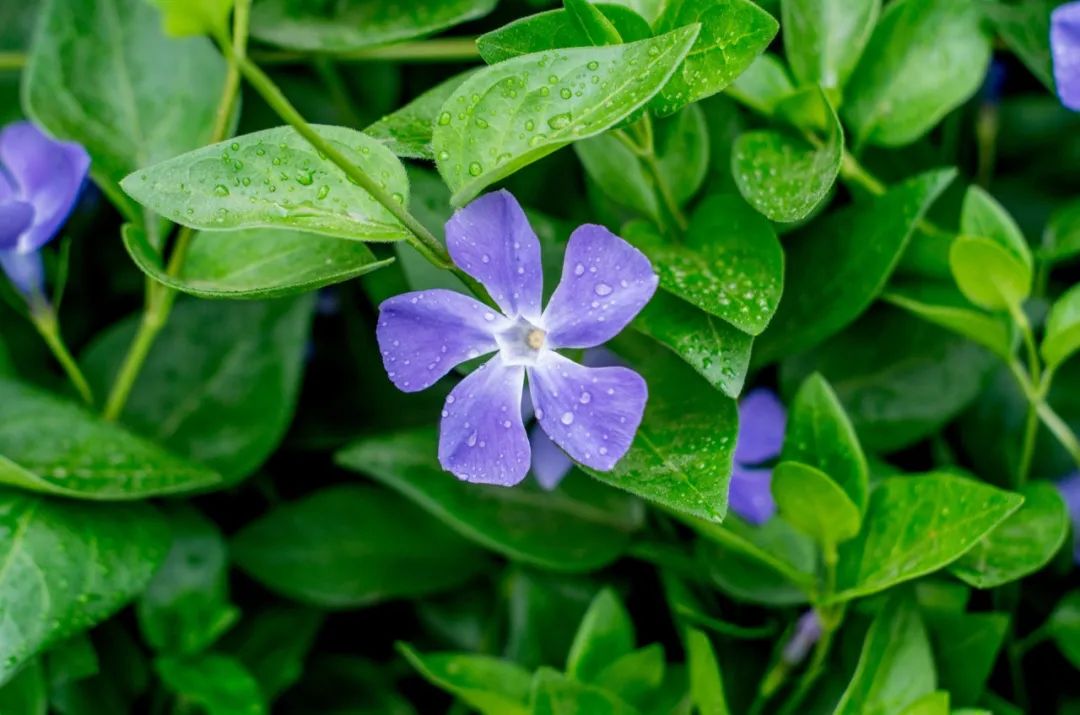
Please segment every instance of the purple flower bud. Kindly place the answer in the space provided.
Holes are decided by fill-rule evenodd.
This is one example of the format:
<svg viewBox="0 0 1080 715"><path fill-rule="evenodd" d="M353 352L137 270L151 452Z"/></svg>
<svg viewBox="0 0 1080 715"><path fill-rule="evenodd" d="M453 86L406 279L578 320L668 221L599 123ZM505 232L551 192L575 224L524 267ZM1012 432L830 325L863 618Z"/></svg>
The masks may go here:
<svg viewBox="0 0 1080 715"><path fill-rule="evenodd" d="M729 505L732 511L748 522L758 525L767 521L776 513L776 506L771 493L772 468L760 466L780 455L786 424L786 411L776 395L766 389L759 388L750 392L739 404L739 431L729 492Z"/></svg>
<svg viewBox="0 0 1080 715"><path fill-rule="evenodd" d="M1057 7L1051 14L1050 42L1055 82L1059 96L1066 107L1075 111L1080 111L1080 2L1072 2Z"/></svg>
<svg viewBox="0 0 1080 715"><path fill-rule="evenodd" d="M796 623L795 630L790 640L784 646L781 656L786 663L793 666L802 662L821 636L822 630L820 620L815 611L809 610L802 615Z"/></svg>

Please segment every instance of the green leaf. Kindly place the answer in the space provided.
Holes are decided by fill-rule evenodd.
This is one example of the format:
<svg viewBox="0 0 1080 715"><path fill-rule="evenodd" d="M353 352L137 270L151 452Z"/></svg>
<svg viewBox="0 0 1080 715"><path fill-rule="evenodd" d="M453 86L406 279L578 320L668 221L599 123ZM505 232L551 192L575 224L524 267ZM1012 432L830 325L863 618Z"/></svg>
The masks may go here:
<svg viewBox="0 0 1080 715"><path fill-rule="evenodd" d="M854 674L835 711L835 715L882 715L899 712L936 688L936 677L929 639L916 605L904 595L895 595L886 601L870 627Z"/></svg>
<svg viewBox="0 0 1080 715"><path fill-rule="evenodd" d="M223 479L217 473L174 456L156 445L102 420L72 403L10 379L0 378L0 483L28 490L90 500L128 500L207 489L219 485Z"/></svg>
<svg viewBox="0 0 1080 715"><path fill-rule="evenodd" d="M15 715L47 715L49 703L48 685L40 661L36 660L26 666L13 678L0 688L0 713Z"/></svg>
<svg viewBox="0 0 1080 715"><path fill-rule="evenodd" d="M895 284L882 296L884 300L921 318L965 337L987 348L1006 361L1012 359L1015 343L1015 333L1012 323L1005 316L988 314L977 309L952 287L925 282Z"/></svg>
<svg viewBox="0 0 1080 715"><path fill-rule="evenodd" d="M991 239L998 243L1031 270L1033 263L1031 251L1019 227L1009 213L988 192L977 186L972 186L967 189L962 207L960 225L960 233L964 235Z"/></svg>
<svg viewBox="0 0 1080 715"><path fill-rule="evenodd" d="M1023 505L950 567L950 572L965 582L977 588L993 588L1024 577L1043 568L1063 546L1070 529L1068 509L1058 490L1052 485L1044 482L1036 482L1024 486L1020 491L1024 498Z"/></svg>
<svg viewBox="0 0 1080 715"><path fill-rule="evenodd" d="M685 642L690 678L691 699L702 715L730 715L726 700L725 690L718 660L708 636L700 630L688 629L685 636Z"/></svg>
<svg viewBox="0 0 1080 715"><path fill-rule="evenodd" d="M382 0L345 0L341 2L296 2L292 0L261 0L252 7L251 30L253 36L268 43L300 50L324 52L340 52L396 42L426 35L484 16L494 8L497 0L413 0L389 12Z"/></svg>
<svg viewBox="0 0 1080 715"><path fill-rule="evenodd" d="M870 37L881 10L882 0L783 0L781 4L785 54L795 77L801 84L819 85L826 90L841 90L855 68Z"/></svg>
<svg viewBox="0 0 1080 715"><path fill-rule="evenodd" d="M1033 278L1032 269L999 243L989 238L965 236L958 236L952 243L949 256L950 269L962 293L974 304L991 311L1017 310L1030 294Z"/></svg>
<svg viewBox="0 0 1080 715"><path fill-rule="evenodd" d="M23 80L23 104L32 119L57 137L82 143L92 157L91 172L94 179L131 220L141 215L118 188L120 180L132 172L206 144L210 140L216 109L224 83L227 64L207 38L172 39L162 36L159 13L145 0L50 0L44 4ZM156 226L150 221L146 227L156 232Z"/></svg>
<svg viewBox="0 0 1080 715"><path fill-rule="evenodd" d="M925 613L934 649L934 653L941 686L951 692L954 703L961 705L979 702L1007 634L1010 620L1008 614L992 612L986 613L961 613Z"/></svg>
<svg viewBox="0 0 1080 715"><path fill-rule="evenodd" d="M1050 43L1050 14L1055 7L1062 4L1061 0L988 0L982 4L984 11L993 23L994 28L1005 43L1023 62L1027 67L1044 85L1047 89L1053 91L1055 86L1053 76Z"/></svg>
<svg viewBox="0 0 1080 715"><path fill-rule="evenodd" d="M637 154L624 144L610 132L575 143L573 147L588 176L608 199L631 210L638 215L644 215L657 224L661 219L662 213L654 180L649 176Z"/></svg>
<svg viewBox="0 0 1080 715"><path fill-rule="evenodd" d="M463 483L441 469L437 461L437 438L433 428L360 439L334 457L341 466L364 473L395 490L468 539L511 558L562 571L584 571L598 568L616 559L627 547L630 533L640 527L643 515L640 503L577 475L566 479L560 489L548 493L532 482L511 489Z"/></svg>
<svg viewBox="0 0 1080 715"><path fill-rule="evenodd" d="M484 563L478 552L461 538L401 497L387 491L344 485L322 489L301 500L280 506L242 529L232 540L231 553L238 566L270 589L304 603L329 608L354 608L390 599L426 595L459 585L470 578Z"/></svg>
<svg viewBox="0 0 1080 715"><path fill-rule="evenodd" d="M667 32L694 23L701 23L701 31L688 56L651 106L661 116L673 113L684 106L701 100L723 90L763 53L777 33L779 25L771 15L750 0L670 0L654 24L656 32Z"/></svg>
<svg viewBox="0 0 1080 715"><path fill-rule="evenodd" d="M1020 507L1023 497L964 477L942 472L885 479L872 493L860 535L840 547L835 600L842 601L877 592L948 566L965 554Z"/></svg>
<svg viewBox="0 0 1080 715"><path fill-rule="evenodd" d="M833 389L820 374L814 373L802 383L792 403L790 421L787 427L782 454L783 459L797 461L816 468L832 479L847 496L859 514L866 508L868 485L868 469L866 459L851 423Z"/></svg>
<svg viewBox="0 0 1080 715"><path fill-rule="evenodd" d="M589 40L590 44L597 46L621 44L623 40L618 31L612 23L603 13L588 0L564 0L564 7Z"/></svg>
<svg viewBox="0 0 1080 715"><path fill-rule="evenodd" d="M620 698L625 702L640 706L649 704L650 700L663 685L666 668L664 647L658 643L650 645L625 654L613 660L589 681L596 686Z"/></svg>
<svg viewBox="0 0 1080 715"><path fill-rule="evenodd" d="M173 37L212 35L227 31L227 23L234 0L151 0L161 9L164 33Z"/></svg>
<svg viewBox="0 0 1080 715"><path fill-rule="evenodd" d="M317 150L289 126L254 132L177 156L130 175L123 180L122 187L136 201L177 223L201 230L222 230L252 228L291 228L362 241L391 241L404 239L409 233L385 207L349 178L337 166L319 156ZM408 203L408 180L402 163L380 142L357 131L341 127L314 125L314 129L354 164L378 182L402 204Z"/></svg>
<svg viewBox="0 0 1080 715"><path fill-rule="evenodd" d="M164 563L138 601L136 611L143 637L155 650L177 655L192 655L207 649L226 630L234 624L241 612L228 601L228 556L224 539L215 524L192 508L175 508L170 511L169 520L172 531L172 547Z"/></svg>
<svg viewBox="0 0 1080 715"><path fill-rule="evenodd" d="M49 679L49 689L54 689L95 676L100 672L100 661L94 646L87 633L79 633L51 647L44 655L44 663Z"/></svg>
<svg viewBox="0 0 1080 715"><path fill-rule="evenodd" d="M496 64L522 55L549 50L576 47L587 47L593 44L583 29L565 9L557 9L520 18L500 28L477 37L477 48L482 58L489 64ZM599 2L595 6L619 33L624 42L635 42L652 37L652 31L647 22L631 8L618 4Z"/></svg>
<svg viewBox="0 0 1080 715"><path fill-rule="evenodd" d="M773 54L765 53L758 57L727 89L727 93L741 103L766 116L772 116L778 104L796 91L785 64Z"/></svg>
<svg viewBox="0 0 1080 715"><path fill-rule="evenodd" d="M1051 637L1061 652L1074 668L1080 669L1080 590L1073 590L1066 594L1058 603L1054 609L1044 627Z"/></svg>
<svg viewBox="0 0 1080 715"><path fill-rule="evenodd" d="M655 124L655 140L659 169L677 202L683 204L691 199L703 185L708 172L710 156L710 135L704 112L699 105L689 105L672 116L659 120Z"/></svg>
<svg viewBox="0 0 1080 715"><path fill-rule="evenodd" d="M1080 284L1071 288L1054 302L1047 317L1045 336L1040 346L1040 351L1049 368L1055 368L1080 350Z"/></svg>
<svg viewBox="0 0 1080 715"><path fill-rule="evenodd" d="M179 275L170 275L162 264L160 255L152 246L143 230L132 224L125 224L122 230L124 244L135 263L149 277L176 290L203 298L252 299L276 298L312 291L325 286L343 282L389 265L394 259L378 260L364 244L321 235L285 230L255 229L230 232L212 232L196 234Z"/></svg>
<svg viewBox="0 0 1080 715"><path fill-rule="evenodd" d="M166 687L185 701L198 705L209 715L262 715L268 711L254 679L234 658L216 654L206 654L195 658L161 657L155 661L155 669Z"/></svg>
<svg viewBox="0 0 1080 715"><path fill-rule="evenodd" d="M927 694L914 702L904 709L901 715L950 715L950 697L950 693L946 691L937 691Z"/></svg>
<svg viewBox="0 0 1080 715"><path fill-rule="evenodd" d="M871 303L885 285L918 222L956 174L954 170L940 170L923 174L897 185L882 196L829 214L786 239L786 263L803 269L788 271L783 291L785 296L769 328L756 343L755 361L764 364L814 346L855 320Z"/></svg>
<svg viewBox="0 0 1080 715"><path fill-rule="evenodd" d="M855 138L856 147L866 142L886 146L900 146L917 140L951 111L969 99L981 85L990 59L991 43L977 3L966 0L900 0L889 4L883 13L848 84L843 115ZM928 71L929 57L934 70Z"/></svg>
<svg viewBox="0 0 1080 715"><path fill-rule="evenodd" d="M649 226L636 224L624 231L625 237L648 255L659 275L662 288L751 335L758 335L767 327L780 301L784 272L784 254L774 230L766 220L737 197L729 195L712 195L703 200L692 215L686 238L680 242L665 238Z"/></svg>
<svg viewBox="0 0 1080 715"><path fill-rule="evenodd" d="M811 96L824 106L827 120L826 140L820 143L812 143L797 131L773 129L758 130L741 134L734 144L732 155L732 172L739 191L752 206L771 220L779 222L793 222L807 218L828 196L839 172L843 156L843 132L834 110L819 89L813 89Z"/></svg>
<svg viewBox="0 0 1080 715"><path fill-rule="evenodd" d="M280 694L300 679L304 669L304 661L312 647L325 616L319 611L296 607L274 606L244 619L226 635L221 644L222 650L235 657L252 675L258 683L268 705Z"/></svg>
<svg viewBox="0 0 1080 715"><path fill-rule="evenodd" d="M484 715L530 715L528 704L531 682L529 673L513 662L488 656L463 653L438 653L420 654L407 644L397 643L397 649L405 658L427 681L460 699Z"/></svg>
<svg viewBox="0 0 1080 715"><path fill-rule="evenodd" d="M424 92L408 103L365 129L364 134L380 141L392 152L399 157L434 161L435 155L431 146L434 123L444 103L468 77L472 76L478 70L472 69L455 75Z"/></svg>
<svg viewBox="0 0 1080 715"><path fill-rule="evenodd" d="M615 593L610 589L604 589L594 599L581 622L567 657L566 670L568 675L584 682L592 682L610 664L634 649L634 627L629 614Z"/></svg>
<svg viewBox="0 0 1080 715"><path fill-rule="evenodd" d="M530 715L637 715L638 711L617 698L610 693L597 687L583 684L547 667L543 667L535 673L532 684Z"/></svg>
<svg viewBox="0 0 1080 715"><path fill-rule="evenodd" d="M1052 263L1056 263L1070 259L1080 254L1080 200L1076 200L1062 206L1054 212L1046 226L1042 239L1042 246L1039 251L1040 257Z"/></svg>
<svg viewBox="0 0 1080 715"><path fill-rule="evenodd" d="M861 517L858 507L837 483L821 470L797 462L785 461L777 465L773 471L772 489L780 516L795 528L811 537L828 551L834 549L836 545L852 538L858 533Z"/></svg>
<svg viewBox="0 0 1080 715"><path fill-rule="evenodd" d="M658 354L650 341L635 341L625 338L617 342L616 349L630 359L635 368L648 382L650 393L644 416L631 449L609 473L587 470L596 479L680 512L718 521L723 519L727 509L727 495L737 422L735 402L715 391L672 355Z"/></svg>
<svg viewBox="0 0 1080 715"><path fill-rule="evenodd" d="M0 684L8 681L25 664L44 648L85 630L113 615L144 589L168 551L169 533L159 515L146 504L85 504L4 490L0 495L0 560L5 566L0 575Z"/></svg>
<svg viewBox="0 0 1080 715"><path fill-rule="evenodd" d="M655 38L622 45L549 51L514 58L483 69L466 80L446 102L435 124L433 145L440 174L453 192L451 203L458 207L470 201L486 187L570 143L603 133L635 112L660 90L689 50L700 28L696 25L680 28Z"/></svg>
<svg viewBox="0 0 1080 715"><path fill-rule="evenodd" d="M693 368L714 387L733 399L737 398L741 392L748 372L753 338L725 322L668 293L658 292L633 322L633 327L671 350Z"/></svg>

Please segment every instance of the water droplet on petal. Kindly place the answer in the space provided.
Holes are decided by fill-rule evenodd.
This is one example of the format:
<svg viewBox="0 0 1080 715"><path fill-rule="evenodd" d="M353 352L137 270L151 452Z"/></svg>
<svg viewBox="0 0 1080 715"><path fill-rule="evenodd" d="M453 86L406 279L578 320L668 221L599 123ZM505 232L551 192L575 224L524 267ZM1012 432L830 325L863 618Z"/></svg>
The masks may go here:
<svg viewBox="0 0 1080 715"><path fill-rule="evenodd" d="M574 419L574 415L570 412L564 412L559 420L565 425L569 425L573 423Z"/></svg>
<svg viewBox="0 0 1080 715"><path fill-rule="evenodd" d="M600 296L606 296L611 294L613 290L611 286L605 283L601 282L596 284L594 288L595 293Z"/></svg>
<svg viewBox="0 0 1080 715"><path fill-rule="evenodd" d="M574 272L575 276L580 276L584 274L585 268L583 264L579 263L574 267Z"/></svg>

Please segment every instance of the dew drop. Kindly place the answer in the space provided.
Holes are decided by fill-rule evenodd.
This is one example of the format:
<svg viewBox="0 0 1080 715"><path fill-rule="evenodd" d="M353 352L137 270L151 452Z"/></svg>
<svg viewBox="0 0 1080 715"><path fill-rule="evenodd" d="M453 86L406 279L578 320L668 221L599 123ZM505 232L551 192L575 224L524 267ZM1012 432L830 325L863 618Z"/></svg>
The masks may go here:
<svg viewBox="0 0 1080 715"><path fill-rule="evenodd" d="M330 191L330 187L327 185L322 185L318 190L316 195L317 199L325 199L328 195Z"/></svg>
<svg viewBox="0 0 1080 715"><path fill-rule="evenodd" d="M571 412L564 412L560 419L561 423L565 425L569 425L573 423L574 417Z"/></svg>
<svg viewBox="0 0 1080 715"><path fill-rule="evenodd" d="M591 400L591 394L588 392L583 392L579 399L580 403L584 404L588 404Z"/></svg>
<svg viewBox="0 0 1080 715"><path fill-rule="evenodd" d="M574 267L574 272L575 276L580 276L584 274L585 268L583 264L579 263Z"/></svg>
<svg viewBox="0 0 1080 715"><path fill-rule="evenodd" d="M445 126L449 124L452 118L450 112L443 111L440 115L438 119L438 125Z"/></svg>
<svg viewBox="0 0 1080 715"><path fill-rule="evenodd" d="M595 293L600 296L606 296L611 294L613 290L611 286L605 283L601 282L595 285L594 290Z"/></svg>
<svg viewBox="0 0 1080 715"><path fill-rule="evenodd" d="M467 445L470 447L474 447L477 442L477 434L474 430L467 439Z"/></svg>
<svg viewBox="0 0 1080 715"><path fill-rule="evenodd" d="M229 189L223 184L218 184L214 189L215 195L223 197L228 196L230 193Z"/></svg>
<svg viewBox="0 0 1080 715"><path fill-rule="evenodd" d="M483 169L482 165L478 162L473 162L468 166L468 171L471 176L478 176L482 173Z"/></svg>

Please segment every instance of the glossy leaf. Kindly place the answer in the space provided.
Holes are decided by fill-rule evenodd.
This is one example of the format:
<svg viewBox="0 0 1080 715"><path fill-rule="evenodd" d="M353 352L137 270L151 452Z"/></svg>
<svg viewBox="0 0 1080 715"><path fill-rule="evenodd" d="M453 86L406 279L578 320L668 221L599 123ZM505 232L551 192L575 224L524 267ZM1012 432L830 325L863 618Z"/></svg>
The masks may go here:
<svg viewBox="0 0 1080 715"><path fill-rule="evenodd" d="M5 490L0 493L0 562L6 564L0 576L0 685L10 679L25 664L46 647L85 630L111 616L143 590L167 554L169 531L157 513L146 504L88 505Z"/></svg>
<svg viewBox="0 0 1080 715"><path fill-rule="evenodd" d="M737 197L728 195L713 195L703 200L692 215L688 233L681 243L665 238L647 226L636 225L624 231L625 237L649 256L659 276L662 288L751 335L758 335L766 328L778 306L783 285L785 258L774 231L768 222Z"/></svg>
<svg viewBox="0 0 1080 715"><path fill-rule="evenodd" d="M848 84L843 114L858 146L865 142L886 146L899 146L916 141L948 113L971 97L982 83L990 57L991 45L978 4L967 0L902 0L888 4ZM933 57L934 71L928 71L926 62Z"/></svg>
<svg viewBox="0 0 1080 715"><path fill-rule="evenodd" d="M1080 350L1080 286L1074 286L1054 302L1047 317L1046 330L1040 349L1041 354L1049 367L1056 367Z"/></svg>
<svg viewBox="0 0 1080 715"><path fill-rule="evenodd" d="M592 45L599 46L619 44L623 41L620 34L611 21L597 8L588 0L564 0L564 7L578 26L582 29Z"/></svg>
<svg viewBox="0 0 1080 715"><path fill-rule="evenodd" d="M231 484L253 473L278 445L290 423L300 385L302 367L314 306L314 295L276 301L213 303L191 300L178 302L151 350L121 416L122 423L183 455L217 469ZM89 379L103 392L115 374L138 326L134 318L123 321L101 335L88 349L84 360Z"/></svg>
<svg viewBox="0 0 1080 715"><path fill-rule="evenodd" d="M400 157L435 161L435 155L431 145L435 122L444 103L466 79L474 74L477 70L468 70L447 79L423 93L394 112L384 117L364 130L365 134L382 142L391 152Z"/></svg>
<svg viewBox="0 0 1080 715"><path fill-rule="evenodd" d="M123 190L140 203L174 222L201 230L222 230L256 228L291 228L362 241L389 241L405 239L407 231L385 207L350 179L335 164L319 156L317 151L291 127L279 127L249 134L174 157L128 176L122 183ZM401 203L408 201L408 181L403 165L382 143L359 132L342 127L314 125L316 131Z"/></svg>
<svg viewBox="0 0 1080 715"><path fill-rule="evenodd" d="M781 0L781 7L785 54L795 77L802 84L819 85L826 90L841 90L856 66L869 39L881 10L881 0Z"/></svg>
<svg viewBox="0 0 1080 715"><path fill-rule="evenodd" d="M230 550L238 566L272 590L299 601L326 608L354 608L390 599L425 595L459 585L470 578L483 563L477 551L457 535L402 498L389 492L362 487L340 486L323 489L302 500L283 505L244 527L233 539Z"/></svg>
<svg viewBox="0 0 1080 715"><path fill-rule="evenodd" d="M768 46L778 31L778 24L772 16L750 0L670 0L654 24L656 32L666 32L695 23L701 23L701 31L690 53L674 75L650 106L661 116L673 113L684 106L701 100L723 90L750 65Z"/></svg>
<svg viewBox="0 0 1080 715"><path fill-rule="evenodd" d="M1031 252L1021 230L1012 217L998 201L986 191L977 186L968 187L962 206L960 229L963 235L993 239L1031 270L1033 262Z"/></svg>
<svg viewBox="0 0 1080 715"><path fill-rule="evenodd" d="M845 600L877 592L948 566L970 550L1021 506L1022 497L973 480L947 473L931 473L917 476L896 477L885 480L872 492L860 535L840 547L836 600Z"/></svg>
<svg viewBox="0 0 1080 715"><path fill-rule="evenodd" d="M483 69L465 81L445 103L434 128L433 145L440 174L454 193L450 203L460 207L490 185L571 142L600 134L635 112L660 90L689 50L700 29L693 24L650 39L622 45L549 51L514 58Z"/></svg>
<svg viewBox="0 0 1080 715"><path fill-rule="evenodd" d="M335 455L339 465L368 475L398 492L466 538L506 556L563 572L595 569L616 559L628 545L630 534L640 526L642 517L641 505L623 495L571 474L557 491L547 492L534 483L511 488L487 487L461 482L441 469L436 459L437 442L434 430L424 429L362 439Z"/></svg>
<svg viewBox="0 0 1080 715"><path fill-rule="evenodd" d="M768 116L772 116L777 106L781 101L795 93L795 87L784 62L771 53L765 53L758 57L727 89L726 93L755 111Z"/></svg>
<svg viewBox="0 0 1080 715"><path fill-rule="evenodd" d="M344 51L396 42L433 33L461 23L481 17L493 9L497 0L412 0L408 3L391 7L378 0L346 0L342 2L295 2L291 0L261 0L252 7L251 33L260 40L285 47L323 52Z"/></svg>
<svg viewBox="0 0 1080 715"><path fill-rule="evenodd" d="M566 670L567 674L579 680L591 683L606 666L631 652L634 646L634 627L629 614L613 591L605 589L594 598L581 623L567 657Z"/></svg>
<svg viewBox="0 0 1080 715"><path fill-rule="evenodd" d="M1006 360L1011 359L1015 344L1015 334L1011 323L1005 316L988 314L979 310L954 289L949 286L920 282L893 286L883 296L884 300L921 318L965 337L989 349L996 355Z"/></svg>
<svg viewBox="0 0 1080 715"><path fill-rule="evenodd" d="M454 695L484 715L529 715L528 703L531 686L531 679L529 673L512 662L487 656L462 653L437 653L421 654L408 645L398 643L398 649L410 664L430 683Z"/></svg>
<svg viewBox="0 0 1080 715"><path fill-rule="evenodd" d="M952 243L949 256L950 268L960 290L973 303L988 310L1003 311L1010 308L1017 309L1030 293L1033 276L1031 267L1027 266L999 243L988 238L965 236L958 236Z"/></svg>
<svg viewBox="0 0 1080 715"><path fill-rule="evenodd" d="M794 527L809 536L827 549L834 549L836 545L855 536L859 530L861 515L857 506L837 483L821 470L798 462L784 461L773 469L772 488L779 514Z"/></svg>
<svg viewBox="0 0 1080 715"><path fill-rule="evenodd" d="M166 271L157 252L151 245L142 229L128 223L123 228L123 240L129 254L139 268L151 278L176 290L203 298L260 299L289 296L346 281L389 265L394 259L378 260L364 244L336 238L287 230L254 229L231 232L209 232L196 234L179 275L173 276Z"/></svg>
<svg viewBox="0 0 1080 715"><path fill-rule="evenodd" d="M1068 509L1057 489L1044 481L1026 484L1020 491L1024 498L1024 504L999 526L983 537L979 543L950 567L951 573L976 588L992 588L1027 576L1043 568L1063 546L1070 530Z"/></svg>
<svg viewBox="0 0 1080 715"><path fill-rule="evenodd" d="M482 58L489 64L495 64L526 54L563 48L588 47L594 44L583 29L565 9L558 9L523 17L477 38L477 48ZM595 5L618 32L625 43L648 39L653 34L648 23L631 8L616 3L600 2Z"/></svg>
<svg viewBox="0 0 1080 715"><path fill-rule="evenodd" d="M550 668L542 668L534 675L531 697L531 715L637 715L636 710L605 690L578 682Z"/></svg>
<svg viewBox="0 0 1080 715"><path fill-rule="evenodd" d="M155 663L155 669L166 687L187 702L197 704L209 715L265 715L267 709L255 680L238 662L229 657L216 654L207 654L188 659L173 657L161 657Z"/></svg>
<svg viewBox="0 0 1080 715"><path fill-rule="evenodd" d="M834 212L802 229L786 241L785 255L788 269L783 290L785 296L768 330L761 337L756 345L755 360L762 364L809 348L837 332L857 318L880 292L895 266L918 222L956 174L952 170L942 170L924 174L899 184L880 197Z"/></svg>
<svg viewBox="0 0 1080 715"><path fill-rule="evenodd" d="M203 490L220 485L223 477L213 471L184 460L143 439L101 419L72 403L10 379L0 378L0 483L21 489L89 500L126 500Z"/></svg>

